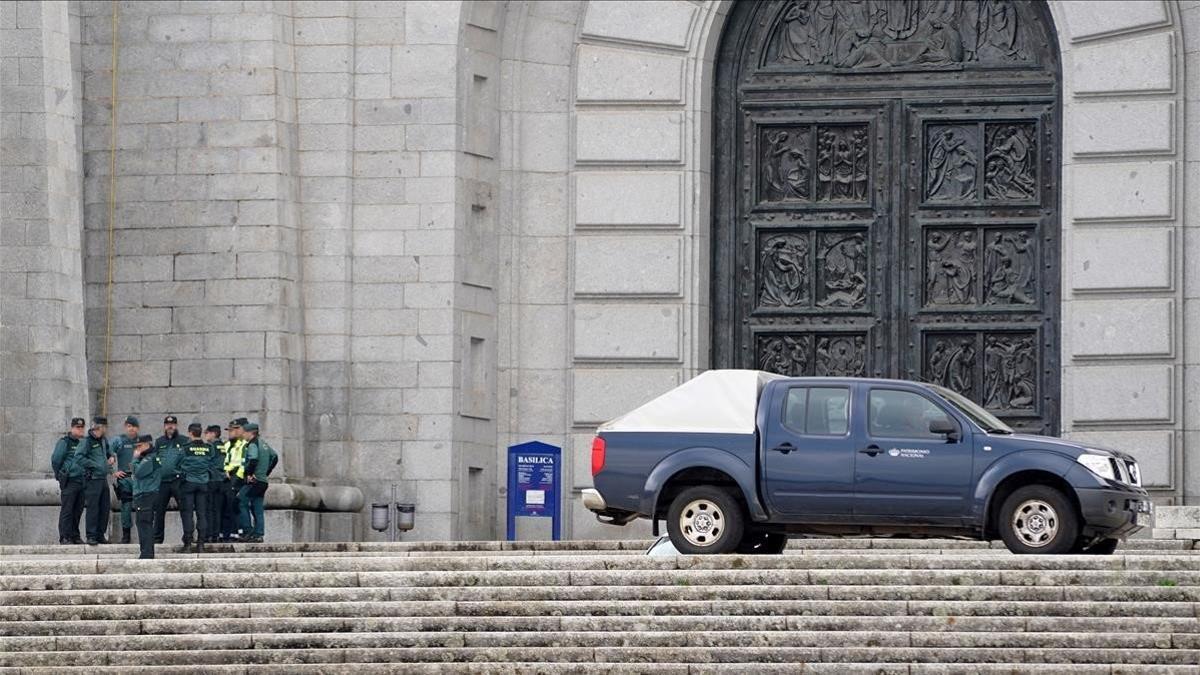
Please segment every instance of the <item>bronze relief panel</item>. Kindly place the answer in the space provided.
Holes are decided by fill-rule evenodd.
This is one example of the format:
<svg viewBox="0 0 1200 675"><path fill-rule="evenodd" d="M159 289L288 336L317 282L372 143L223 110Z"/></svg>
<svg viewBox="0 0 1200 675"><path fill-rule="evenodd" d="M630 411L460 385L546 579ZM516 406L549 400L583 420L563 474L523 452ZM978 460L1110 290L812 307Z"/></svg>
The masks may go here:
<svg viewBox="0 0 1200 675"><path fill-rule="evenodd" d="M869 123L856 124L771 124L758 127L758 203L787 206L830 204L865 204L869 201L871 148Z"/></svg>
<svg viewBox="0 0 1200 675"><path fill-rule="evenodd" d="M1034 330L980 330L966 331L927 332L924 337L923 380L943 386L971 398L998 415L1022 417L1034 416L1038 413L1039 379L1039 358L1038 333Z"/></svg>
<svg viewBox="0 0 1200 675"><path fill-rule="evenodd" d="M787 230L763 229L759 231L757 263L757 299L755 314L801 311L818 311L861 310L866 308L869 286L867 230L834 228L808 227Z"/></svg>
<svg viewBox="0 0 1200 675"><path fill-rule="evenodd" d="M926 227L924 231L924 308L929 309L953 309L961 311L1028 310L1037 309L1038 252L1035 226L1018 227L976 226L941 227Z"/></svg>
<svg viewBox="0 0 1200 675"><path fill-rule="evenodd" d="M1039 189L1037 167L1037 122L1032 120L987 122L926 122L924 134L924 177L923 200L930 205L984 205L1010 203L1037 203Z"/></svg>
<svg viewBox="0 0 1200 675"><path fill-rule="evenodd" d="M759 332L756 337L755 368L788 376L860 377L867 375L867 334L861 333L794 332Z"/></svg>
<svg viewBox="0 0 1200 675"><path fill-rule="evenodd" d="M1019 13L1014 0L793 0L785 5L767 45L762 65L768 67L838 70L903 70L950 69L979 64L1004 65L1031 62L1036 58L1024 42Z"/></svg>

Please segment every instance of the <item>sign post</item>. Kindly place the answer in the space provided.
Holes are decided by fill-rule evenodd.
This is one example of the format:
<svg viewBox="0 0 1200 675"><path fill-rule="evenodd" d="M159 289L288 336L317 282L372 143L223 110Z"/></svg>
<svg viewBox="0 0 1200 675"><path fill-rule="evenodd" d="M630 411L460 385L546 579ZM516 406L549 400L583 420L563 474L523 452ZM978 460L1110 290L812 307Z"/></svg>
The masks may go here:
<svg viewBox="0 0 1200 675"><path fill-rule="evenodd" d="M516 540L516 517L548 517L552 519L552 539L556 541L561 537L560 493L561 475L561 448L544 443L535 441L508 447L507 536L508 541Z"/></svg>

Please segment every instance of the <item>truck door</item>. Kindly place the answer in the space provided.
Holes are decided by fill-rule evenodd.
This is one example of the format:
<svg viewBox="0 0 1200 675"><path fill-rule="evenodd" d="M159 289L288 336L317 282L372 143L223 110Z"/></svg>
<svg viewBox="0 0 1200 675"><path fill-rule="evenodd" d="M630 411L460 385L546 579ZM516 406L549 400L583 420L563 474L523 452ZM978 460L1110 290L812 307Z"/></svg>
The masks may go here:
<svg viewBox="0 0 1200 675"><path fill-rule="evenodd" d="M866 398L855 421L863 430L856 434L862 445L855 454L855 515L857 520L868 522L913 522L947 523L966 516L967 494L971 478L973 455L970 439L963 439L963 427L941 404L916 391L874 386L859 394ZM930 431L930 422L951 423L958 431L950 436Z"/></svg>
<svg viewBox="0 0 1200 675"><path fill-rule="evenodd" d="M830 516L833 523L851 518L853 505L853 468L855 444L850 437L850 388L845 386L801 386L777 387L763 426L762 465L766 496L773 512L803 516L805 521L812 522L815 516Z"/></svg>

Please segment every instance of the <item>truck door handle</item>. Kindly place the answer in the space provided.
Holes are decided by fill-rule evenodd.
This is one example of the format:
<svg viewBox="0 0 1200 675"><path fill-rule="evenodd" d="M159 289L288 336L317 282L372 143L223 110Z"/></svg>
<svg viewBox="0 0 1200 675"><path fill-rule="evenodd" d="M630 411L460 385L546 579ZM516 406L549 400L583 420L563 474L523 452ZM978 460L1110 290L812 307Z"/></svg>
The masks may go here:
<svg viewBox="0 0 1200 675"><path fill-rule="evenodd" d="M786 455L795 449L795 446L788 442L782 444L771 449L774 451L776 451Z"/></svg>
<svg viewBox="0 0 1200 675"><path fill-rule="evenodd" d="M859 451L859 452L867 455L873 457L879 454L882 450L877 445L871 445L867 447Z"/></svg>

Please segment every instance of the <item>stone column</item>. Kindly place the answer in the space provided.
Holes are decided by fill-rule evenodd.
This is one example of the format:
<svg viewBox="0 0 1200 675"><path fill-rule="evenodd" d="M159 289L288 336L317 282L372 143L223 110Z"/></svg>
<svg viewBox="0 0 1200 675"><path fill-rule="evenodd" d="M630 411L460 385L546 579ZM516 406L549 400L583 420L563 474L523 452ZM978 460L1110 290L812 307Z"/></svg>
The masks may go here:
<svg viewBox="0 0 1200 675"><path fill-rule="evenodd" d="M54 483L18 480L49 477L49 458L56 438L63 433L71 416L87 416L87 375L83 358L85 344L80 221L80 150L76 136L77 88L72 72L70 21L67 0L38 1L0 2L0 247L0 423L0 544L22 541L54 541L57 494Z"/></svg>

